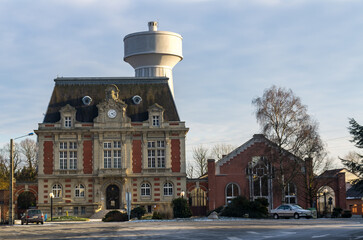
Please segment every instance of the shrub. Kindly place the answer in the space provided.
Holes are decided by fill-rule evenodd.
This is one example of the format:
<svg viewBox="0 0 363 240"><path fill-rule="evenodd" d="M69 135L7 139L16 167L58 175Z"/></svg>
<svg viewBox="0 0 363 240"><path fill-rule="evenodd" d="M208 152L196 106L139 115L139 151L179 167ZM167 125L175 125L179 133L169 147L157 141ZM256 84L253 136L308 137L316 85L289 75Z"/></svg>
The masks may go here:
<svg viewBox="0 0 363 240"><path fill-rule="evenodd" d="M344 218L351 218L352 216L351 210L344 210L341 216Z"/></svg>
<svg viewBox="0 0 363 240"><path fill-rule="evenodd" d="M336 208L334 208L332 214L332 218L336 218L340 217L342 212L342 208L338 207Z"/></svg>
<svg viewBox="0 0 363 240"><path fill-rule="evenodd" d="M188 218L192 216L192 214L188 204L187 200L183 198L177 198L172 201L174 218Z"/></svg>
<svg viewBox="0 0 363 240"><path fill-rule="evenodd" d="M122 213L116 210L108 212L102 220L102 221L107 222L113 222L128 221L128 215L126 213Z"/></svg>
<svg viewBox="0 0 363 240"><path fill-rule="evenodd" d="M266 199L257 199L254 201L250 201L246 198L242 196L238 196L238 197L233 199L230 204L229 204L222 210L221 214L222 216L235 217L243 217L247 215L252 218L263 218L267 217L268 213L268 203Z"/></svg>
<svg viewBox="0 0 363 240"><path fill-rule="evenodd" d="M142 217L146 212L145 208L143 207L137 207L131 210L131 218L135 218L135 217L139 219L143 218Z"/></svg>
<svg viewBox="0 0 363 240"><path fill-rule="evenodd" d="M159 212L154 211L152 217L152 219L163 219L162 213L161 215Z"/></svg>

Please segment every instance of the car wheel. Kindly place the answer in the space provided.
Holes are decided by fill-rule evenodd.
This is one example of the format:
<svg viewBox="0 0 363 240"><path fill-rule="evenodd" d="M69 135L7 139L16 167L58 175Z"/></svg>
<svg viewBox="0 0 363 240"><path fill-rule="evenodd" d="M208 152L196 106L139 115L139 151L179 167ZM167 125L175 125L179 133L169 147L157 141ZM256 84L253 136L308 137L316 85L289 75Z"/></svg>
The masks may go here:
<svg viewBox="0 0 363 240"><path fill-rule="evenodd" d="M21 225L24 225L24 223L25 222L21 221Z"/></svg>
<svg viewBox="0 0 363 240"><path fill-rule="evenodd" d="M273 217L275 219L279 219L279 218L278 214L274 214Z"/></svg>
<svg viewBox="0 0 363 240"><path fill-rule="evenodd" d="M295 219L299 219L299 214L297 213L295 213L294 216Z"/></svg>

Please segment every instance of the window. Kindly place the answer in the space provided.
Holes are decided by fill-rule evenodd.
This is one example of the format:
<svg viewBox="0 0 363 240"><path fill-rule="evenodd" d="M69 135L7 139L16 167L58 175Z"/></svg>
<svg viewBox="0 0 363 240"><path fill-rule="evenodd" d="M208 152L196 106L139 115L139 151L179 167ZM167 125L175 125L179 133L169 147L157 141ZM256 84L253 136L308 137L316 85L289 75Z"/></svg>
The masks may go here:
<svg viewBox="0 0 363 240"><path fill-rule="evenodd" d="M164 189L163 187L164 192L164 196L172 196L173 194L173 184L169 182L168 182L164 184Z"/></svg>
<svg viewBox="0 0 363 240"><path fill-rule="evenodd" d="M104 150L104 168L121 168L121 142L119 141L115 141L111 142L104 142L103 146Z"/></svg>
<svg viewBox="0 0 363 240"><path fill-rule="evenodd" d="M59 145L59 167L61 170L72 169L77 169L77 143L75 142L60 142Z"/></svg>
<svg viewBox="0 0 363 240"><path fill-rule="evenodd" d="M81 215L85 215L86 213L86 207L81 207Z"/></svg>
<svg viewBox="0 0 363 240"><path fill-rule="evenodd" d="M59 184L55 184L54 186L53 184L52 190L54 197L54 198L58 198L62 197L62 186Z"/></svg>
<svg viewBox="0 0 363 240"><path fill-rule="evenodd" d="M78 215L80 213L78 212L79 208L78 207L74 207L73 211L74 213L74 215Z"/></svg>
<svg viewBox="0 0 363 240"><path fill-rule="evenodd" d="M160 117L158 116L152 116L152 126L160 126Z"/></svg>
<svg viewBox="0 0 363 240"><path fill-rule="evenodd" d="M72 121L71 117L67 116L64 118L64 127L70 128L71 126L72 128Z"/></svg>
<svg viewBox="0 0 363 240"><path fill-rule="evenodd" d="M149 141L148 144L148 167L151 168L165 168L165 141Z"/></svg>
<svg viewBox="0 0 363 240"><path fill-rule="evenodd" d="M286 186L285 193L285 201L286 203L295 204L297 203L296 198L296 188L295 184L291 183L290 183Z"/></svg>
<svg viewBox="0 0 363 240"><path fill-rule="evenodd" d="M150 196L151 191L150 184L148 183L143 183L141 186L141 196Z"/></svg>
<svg viewBox="0 0 363 240"><path fill-rule="evenodd" d="M61 216L62 214L62 207L58 207L58 215Z"/></svg>
<svg viewBox="0 0 363 240"><path fill-rule="evenodd" d="M78 185L76 185L75 190L75 197L84 197L85 195L85 189L84 185L80 184Z"/></svg>
<svg viewBox="0 0 363 240"><path fill-rule="evenodd" d="M226 202L228 203L232 202L230 201L240 195L239 192L239 188L237 184L231 183L227 185L226 190Z"/></svg>

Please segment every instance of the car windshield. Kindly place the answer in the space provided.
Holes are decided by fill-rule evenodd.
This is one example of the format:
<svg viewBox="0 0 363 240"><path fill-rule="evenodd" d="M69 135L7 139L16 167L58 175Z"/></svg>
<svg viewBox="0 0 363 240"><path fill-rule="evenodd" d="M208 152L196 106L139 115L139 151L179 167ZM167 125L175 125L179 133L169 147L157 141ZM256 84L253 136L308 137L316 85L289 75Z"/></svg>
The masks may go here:
<svg viewBox="0 0 363 240"><path fill-rule="evenodd" d="M29 209L28 214L41 214L41 211L39 210L30 210Z"/></svg>

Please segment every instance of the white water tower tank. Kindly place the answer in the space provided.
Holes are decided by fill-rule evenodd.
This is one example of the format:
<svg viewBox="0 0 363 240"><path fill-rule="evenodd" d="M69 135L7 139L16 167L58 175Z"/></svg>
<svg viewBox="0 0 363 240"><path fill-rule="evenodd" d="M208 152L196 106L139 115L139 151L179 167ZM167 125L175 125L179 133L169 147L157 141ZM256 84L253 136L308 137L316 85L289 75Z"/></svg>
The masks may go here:
<svg viewBox="0 0 363 240"><path fill-rule="evenodd" d="M169 84L172 94L174 95L172 72L173 67L180 61L183 59L182 52L182 36L176 33L165 31L157 31L157 22L148 22L149 31L146 31L129 34L124 38L124 60L132 66L135 70L135 77L169 77Z"/></svg>

